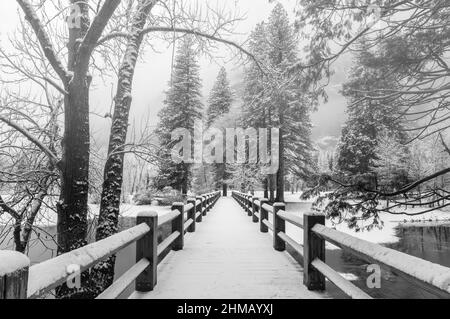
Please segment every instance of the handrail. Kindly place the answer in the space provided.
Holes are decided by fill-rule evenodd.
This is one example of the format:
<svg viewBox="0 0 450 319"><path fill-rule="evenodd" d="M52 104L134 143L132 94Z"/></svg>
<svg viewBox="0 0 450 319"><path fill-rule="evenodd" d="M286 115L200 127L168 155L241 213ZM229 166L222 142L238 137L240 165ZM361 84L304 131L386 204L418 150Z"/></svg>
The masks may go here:
<svg viewBox="0 0 450 319"><path fill-rule="evenodd" d="M284 211L279 211L278 214L279 217L288 222L302 229L303 229L303 220L301 217L288 213Z"/></svg>
<svg viewBox="0 0 450 319"><path fill-rule="evenodd" d="M32 266L29 270L28 291L27 297L32 299L40 296L55 288L65 282L69 276L67 267L71 265L75 265L79 266L81 272L85 271L96 264L100 261L104 260L118 252L127 246L145 236L150 230L149 226L145 224L141 224L100 241L80 248L54 258Z"/></svg>
<svg viewBox="0 0 450 319"><path fill-rule="evenodd" d="M158 257L177 239L181 236L181 233L177 231L167 237L162 243L158 245L157 250L157 255Z"/></svg>
<svg viewBox="0 0 450 319"><path fill-rule="evenodd" d="M150 261L144 257L137 263L133 266L127 271L115 282L95 299L113 299L118 298L139 275L150 265Z"/></svg>
<svg viewBox="0 0 450 319"><path fill-rule="evenodd" d="M300 244L291 237L285 233L284 232L280 232L279 231L278 236L291 246L303 259L303 252L304 248L303 245Z"/></svg>
<svg viewBox="0 0 450 319"><path fill-rule="evenodd" d="M152 291L156 284L158 257L162 257L163 252L170 248L175 251L183 249L185 231L194 232L199 213L209 211L215 204L221 195L219 191L203 195L195 199L188 200L188 204L180 203L173 203L171 212L159 216L154 212L143 212L137 215L137 225L112 236L43 262L29 267L29 259L24 255L16 252L0 251L2 262L0 266L0 299L14 299L37 298L47 293L65 282L72 274L71 266L76 266L76 271L82 272L115 254L136 241L136 263L97 298L102 299L117 298L132 282L136 280L136 291ZM158 230L168 223L172 223L172 233L158 245ZM187 220L184 214L187 213Z"/></svg>
<svg viewBox="0 0 450 319"><path fill-rule="evenodd" d="M232 196L247 212L252 205L252 216L256 215L259 207L260 231L264 232L273 231L273 245L275 250L285 251L285 244L289 244L303 258L304 274L304 284L311 290L325 290L325 277L351 298L370 298L370 296L347 280L325 263L325 240L338 247L370 263L375 263L388 268L393 272L426 290L438 296L450 298L450 268L440 265L376 244L371 243L325 226L325 216L320 214L304 214L304 218L286 212L284 204L280 203L269 205L267 199L256 199L250 195L239 192L233 191ZM303 230L304 235L303 246L285 233L285 221ZM268 213L273 213L273 224L268 221Z"/></svg>
<svg viewBox="0 0 450 319"><path fill-rule="evenodd" d="M349 281L347 280L337 272L320 259L316 259L312 261L312 265L324 275L340 289L349 296L353 299L372 299L372 297L366 293Z"/></svg>
<svg viewBox="0 0 450 319"><path fill-rule="evenodd" d="M314 233L323 239L363 259L372 263L377 263L386 266L399 275L415 281L419 281L420 284L428 286L428 289L434 290L438 289L442 291L450 294L450 269L441 265L430 262L420 258L416 257L354 237L327 227L320 225L316 225L311 229Z"/></svg>
<svg viewBox="0 0 450 319"><path fill-rule="evenodd" d="M190 204L186 204L184 207L184 211L187 212L194 208L196 206L191 203Z"/></svg>
<svg viewBox="0 0 450 319"><path fill-rule="evenodd" d="M261 207L263 208L269 212L273 214L273 207L267 204L265 204Z"/></svg>
<svg viewBox="0 0 450 319"><path fill-rule="evenodd" d="M160 227L168 223L173 221L176 218L181 215L181 212L178 210L176 210L159 216L158 221L158 227Z"/></svg>

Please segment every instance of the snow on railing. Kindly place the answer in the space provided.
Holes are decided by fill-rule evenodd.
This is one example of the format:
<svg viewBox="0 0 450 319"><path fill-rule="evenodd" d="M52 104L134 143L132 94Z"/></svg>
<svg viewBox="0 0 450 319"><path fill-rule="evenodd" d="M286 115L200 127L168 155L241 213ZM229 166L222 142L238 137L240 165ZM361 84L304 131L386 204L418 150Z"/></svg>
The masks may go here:
<svg viewBox="0 0 450 319"><path fill-rule="evenodd" d="M57 257L29 267L30 261L25 255L10 251L0 251L0 299L14 299L37 298L44 295L73 277L73 266L75 266L78 274L87 270L98 263L117 253L124 248L136 242L136 264L127 271L97 298L102 299L111 299L119 297L135 280L136 291L147 292L153 290L157 281L157 265L162 259L163 252L170 248L175 251L184 249L184 233L189 232L195 232L195 225L215 204L220 197L220 192L215 192L188 200L188 204L180 203L173 203L171 213L160 216L154 212L143 212L137 215L136 226L105 239L61 255ZM167 238L158 244L157 236L160 228L168 223L172 223L172 231Z"/></svg>
<svg viewBox="0 0 450 319"><path fill-rule="evenodd" d="M269 205L267 199L260 199L244 193L233 191L232 196L245 210L254 222L259 219L260 231L266 233L270 229L273 234L273 248L283 252L286 248L286 243L303 258L304 276L303 283L310 290L325 290L325 277L350 297L363 299L370 298L370 296L347 280L325 263L325 242L327 241L340 248L370 263L375 263L388 268L393 272L424 289L440 297L450 298L450 268L439 265L377 244L371 243L327 227L325 227L325 216L321 214L308 213L302 218L286 212L284 203L277 203ZM304 236L302 245L286 234L285 221L302 229ZM269 220L269 213L273 215L273 224Z"/></svg>
<svg viewBox="0 0 450 319"><path fill-rule="evenodd" d="M13 251L0 251L0 299L11 299L17 296L20 298L26 298L26 282L20 279L28 276L28 270L30 265L30 261L28 257L20 253Z"/></svg>

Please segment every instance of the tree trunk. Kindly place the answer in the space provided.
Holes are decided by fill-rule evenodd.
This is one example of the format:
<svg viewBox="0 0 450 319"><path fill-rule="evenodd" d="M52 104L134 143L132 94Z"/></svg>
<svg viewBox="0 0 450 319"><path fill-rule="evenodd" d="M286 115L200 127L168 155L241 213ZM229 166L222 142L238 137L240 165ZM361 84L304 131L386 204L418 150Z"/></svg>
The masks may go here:
<svg viewBox="0 0 450 319"><path fill-rule="evenodd" d="M114 114L110 134L107 162L104 169L104 179L102 191L100 208L99 219L96 231L96 240L98 241L117 233L118 229L118 222L122 184L123 184L124 148L128 131L129 114L132 97L131 97L133 78L136 64L143 38L142 31L146 24L147 17L154 4L153 2L141 1L135 17L133 19L132 34L128 40L126 52L119 71L118 85L115 100ZM115 255L98 264L94 267L92 276L95 286L95 294L98 295L113 283L115 262Z"/></svg>
<svg viewBox="0 0 450 319"><path fill-rule="evenodd" d="M90 148L89 113L89 80L86 78L74 78L70 85L69 94L65 100L65 129L63 143L62 171L60 200L57 206L58 219L57 228L58 255L68 252L86 245L86 241L88 225L87 215L88 209L89 166ZM70 291L65 284L56 289L57 296L61 298L74 298L89 297L86 290L89 285L83 284L83 289L79 291ZM86 281L88 277L85 273L82 277L82 281Z"/></svg>
<svg viewBox="0 0 450 319"><path fill-rule="evenodd" d="M284 196L284 187L285 183L284 178L285 178L284 173L284 148L283 129L282 129L284 124L282 115L280 114L280 126L279 155L279 167L278 171L276 175L277 180L276 191L276 197L275 201L278 202L283 202L285 201Z"/></svg>

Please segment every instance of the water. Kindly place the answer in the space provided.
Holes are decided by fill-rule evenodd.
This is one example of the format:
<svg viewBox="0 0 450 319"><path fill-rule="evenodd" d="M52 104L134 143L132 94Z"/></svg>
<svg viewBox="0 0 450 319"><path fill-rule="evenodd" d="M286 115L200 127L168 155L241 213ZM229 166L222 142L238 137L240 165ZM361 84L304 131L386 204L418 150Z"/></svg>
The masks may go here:
<svg viewBox="0 0 450 319"><path fill-rule="evenodd" d="M388 270L382 268L381 289L371 289L367 288L366 280L370 274L366 271L368 264L349 253L344 252L340 249L332 250L326 250L326 262L334 269L343 274L357 286L375 298L384 298L421 299L436 298L436 296L420 288L400 277ZM437 226L423 227L395 227L395 235L399 238L397 242L389 244L384 244L384 246L436 263L445 266L450 267L450 223ZM293 212L306 211L310 210L310 204L304 203L292 203L288 205L287 210ZM344 297L332 284L328 284L327 288L333 296Z"/></svg>

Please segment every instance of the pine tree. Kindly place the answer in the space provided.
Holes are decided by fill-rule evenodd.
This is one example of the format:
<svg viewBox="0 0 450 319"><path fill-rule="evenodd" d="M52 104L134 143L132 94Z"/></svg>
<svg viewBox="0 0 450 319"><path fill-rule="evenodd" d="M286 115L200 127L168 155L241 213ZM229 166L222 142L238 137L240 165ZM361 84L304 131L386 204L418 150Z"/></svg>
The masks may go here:
<svg viewBox="0 0 450 319"><path fill-rule="evenodd" d="M199 67L192 37L186 36L178 49L173 72L173 76L169 89L166 94L165 106L158 114L160 121L155 132L159 138L161 150L159 151L158 168L159 170L158 175L155 179L155 186L159 189L169 186L186 194L190 184L192 176L190 164L184 162L177 164L172 161L171 156L171 150L177 141L171 141L171 133L176 129L183 128L193 132L194 128L195 122L202 119L201 86L201 82L199 74Z"/></svg>
<svg viewBox="0 0 450 319"><path fill-rule="evenodd" d="M207 116L207 120L206 122L207 128L211 127L214 122L221 116L229 112L233 101L233 96L227 76L226 70L223 66L220 70L208 100Z"/></svg>
<svg viewBox="0 0 450 319"><path fill-rule="evenodd" d="M208 129L215 124L214 123L225 114L229 113L233 100L233 96L227 76L226 70L223 66L219 72L218 76L212 90L208 101L207 118L206 124ZM224 194L226 194L227 188L225 181L228 177L228 174L226 168L225 157L224 159L224 163L215 163L209 168L214 177L215 183L214 187L218 189L222 188Z"/></svg>
<svg viewBox="0 0 450 319"><path fill-rule="evenodd" d="M271 128L271 111L269 105L268 93L266 91L267 82L264 75L259 67L256 63L252 63L245 69L244 80L244 85L242 114L242 125L246 127L266 127ZM266 37L267 27L267 23L263 22L256 25L249 38L249 46L251 51L262 65L269 65L268 57L269 45ZM263 176L264 197L274 201L275 179L273 175Z"/></svg>
<svg viewBox="0 0 450 319"><path fill-rule="evenodd" d="M375 149L376 158L371 161L370 166L371 170L375 172L377 176L377 181L380 188L386 191L396 190L408 183L408 164L409 152L408 147L400 143L398 139L387 132L383 132L379 134L376 148Z"/></svg>
<svg viewBox="0 0 450 319"><path fill-rule="evenodd" d="M402 120L398 115L398 104L393 101L377 100L365 100L364 96L377 89L392 89L396 88L395 78L391 77L391 72L385 68L383 61L377 57L377 52L370 52L363 39L360 44L361 48L357 56L355 65L352 69L350 79L344 86L343 93L348 99L348 119L342 131L341 139L338 148L337 169L344 173L354 175L370 173L370 163L377 159L376 149L382 133L387 132L399 141L404 141L406 137L402 130L403 126Z"/></svg>
<svg viewBox="0 0 450 319"><path fill-rule="evenodd" d="M315 96L307 93L303 80L299 74L292 76L288 70L298 62L297 47L298 42L293 27L285 10L281 4L277 4L274 8L268 22L259 24L251 35L251 50L268 68L271 72L270 76L264 76L258 68L254 65L247 69L245 78L244 113L247 118L246 123L255 126L280 127L280 165L275 182L273 176L268 176L268 182L272 187L276 182L277 192L276 201L284 202L284 181L287 174L292 173L300 177L305 177L314 169L315 165L312 156L310 112L315 105Z"/></svg>

